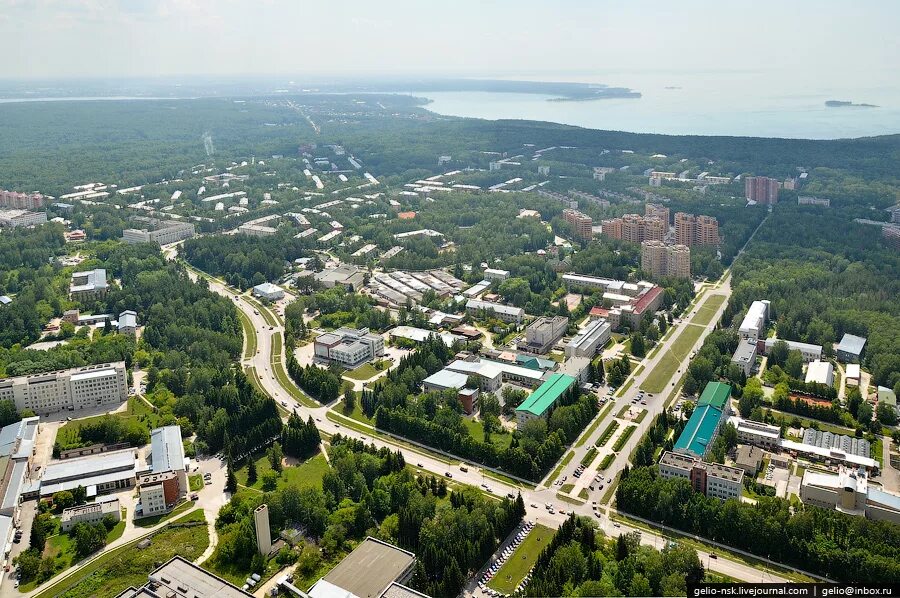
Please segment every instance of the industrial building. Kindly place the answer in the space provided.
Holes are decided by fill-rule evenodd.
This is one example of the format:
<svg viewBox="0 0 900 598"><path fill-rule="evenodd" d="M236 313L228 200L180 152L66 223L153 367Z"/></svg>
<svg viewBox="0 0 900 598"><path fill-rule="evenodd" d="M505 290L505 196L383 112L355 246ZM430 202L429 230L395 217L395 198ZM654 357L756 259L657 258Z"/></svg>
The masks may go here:
<svg viewBox="0 0 900 598"><path fill-rule="evenodd" d="M438 297L446 297L459 291L463 287L463 282L442 270L433 270L421 272L412 272L396 271L388 273L384 272L375 273L369 287L376 295L380 296L392 304L402 306L408 302L419 303L427 292L431 291ZM491 283L485 282L485 288Z"/></svg>
<svg viewBox="0 0 900 598"><path fill-rule="evenodd" d="M9 210L0 210L0 227L5 227L9 228L35 226L47 222L47 216L45 212L34 212L26 210L15 209Z"/></svg>
<svg viewBox="0 0 900 598"><path fill-rule="evenodd" d="M706 386L698 401L697 405L674 446L674 450L679 453L691 455L701 459L706 455L720 429L728 409L728 400L731 390L729 385L716 382L709 382Z"/></svg>
<svg viewBox="0 0 900 598"><path fill-rule="evenodd" d="M732 357L731 362L737 365L741 368L745 375L750 376L755 365L757 353L757 344L751 339L742 339Z"/></svg>
<svg viewBox="0 0 900 598"><path fill-rule="evenodd" d="M474 299L469 299L466 304L466 312L476 317L485 312L490 316L495 317L506 322L521 323L524 318L525 313L523 309L516 307Z"/></svg>
<svg viewBox="0 0 900 598"><path fill-rule="evenodd" d="M395 596L411 597L423 595L403 585L409 581L414 573L416 558L414 554L388 543L368 536L349 554L340 561L330 572L320 579L308 590L309 598L391 598Z"/></svg>
<svg viewBox="0 0 900 598"><path fill-rule="evenodd" d="M333 268L324 269L320 272L313 274L314 279L326 288L332 288L336 286L344 286L348 291L352 292L360 290L364 286L365 276L365 272L356 266L348 264L343 264Z"/></svg>
<svg viewBox="0 0 900 598"><path fill-rule="evenodd" d="M814 383L823 384L828 386L832 386L834 382L834 369L831 362L823 361L815 361L808 364L805 379L806 384Z"/></svg>
<svg viewBox="0 0 900 598"><path fill-rule="evenodd" d="M577 378L564 374L551 374L543 384L524 400L522 404L515 409L517 426L519 429L526 423L534 419L546 417L551 409L565 393L577 385Z"/></svg>
<svg viewBox="0 0 900 598"><path fill-rule="evenodd" d="M195 227L192 223L175 222L166 220L150 219L148 223L148 228L140 229L135 228L123 230L122 239L125 243L153 243L164 245L191 238L195 235Z"/></svg>
<svg viewBox="0 0 900 598"><path fill-rule="evenodd" d="M175 472L178 478L181 495L188 493L189 485L187 475L188 466L184 451L181 429L179 425L171 425L152 429L151 434L151 447L149 465L152 473Z"/></svg>
<svg viewBox="0 0 900 598"><path fill-rule="evenodd" d="M665 451L662 455L659 462L659 472L661 477L665 479L682 478L689 481L694 491L709 497L723 500L740 499L744 474L744 470L715 463L707 463L695 457L675 452Z"/></svg>
<svg viewBox="0 0 900 598"><path fill-rule="evenodd" d="M314 354L316 358L325 361L336 363L348 368L353 368L363 363L384 355L384 339L379 335L370 333L368 328L356 329L343 327L330 332L319 335L314 342Z"/></svg>
<svg viewBox="0 0 900 598"><path fill-rule="evenodd" d="M867 339L853 334L845 333L841 340L835 347L838 360L844 363L859 363Z"/></svg>
<svg viewBox="0 0 900 598"><path fill-rule="evenodd" d="M90 271L80 272L73 272L69 292L70 298L74 300L81 300L101 298L105 296L108 290L108 287L105 269L95 269Z"/></svg>
<svg viewBox="0 0 900 598"><path fill-rule="evenodd" d="M799 351L805 364L822 359L823 350L822 346L818 345L793 341L784 341L780 339L772 337L764 340L760 338L757 342L757 350L767 356L777 342L781 341L787 344L789 351Z"/></svg>
<svg viewBox="0 0 900 598"><path fill-rule="evenodd" d="M800 499L805 503L826 509L837 510L851 515L864 516L873 520L890 522L900 525L900 497L870 485L866 471L852 468L840 467L837 475L806 469L800 487Z"/></svg>
<svg viewBox="0 0 900 598"><path fill-rule="evenodd" d="M543 354L548 352L565 334L568 327L569 319L564 316L556 316L552 317L539 317L526 328L525 343L519 344L519 349L533 353Z"/></svg>
<svg viewBox="0 0 900 598"><path fill-rule="evenodd" d="M453 345L457 341L462 341L464 337L448 332L441 332L408 326L397 326L389 331L390 338L398 338L420 343L425 342L429 337L434 336L441 338L448 347Z"/></svg>
<svg viewBox="0 0 900 598"><path fill-rule="evenodd" d="M749 176L744 178L745 186L745 199L761 204L770 205L777 203L779 192L779 182L777 179L760 176Z"/></svg>
<svg viewBox="0 0 900 598"><path fill-rule="evenodd" d="M117 522L121 520L121 509L119 499L115 497L109 497L109 500L99 499L95 502L68 508L63 510L60 519L61 532L69 532L77 523L96 524L102 522L107 516L111 517Z"/></svg>
<svg viewBox="0 0 900 598"><path fill-rule="evenodd" d="M655 278L665 277L690 278L690 247L681 244L667 245L662 241L656 240L646 240L641 243L641 269Z"/></svg>
<svg viewBox="0 0 900 598"><path fill-rule="evenodd" d="M45 467L40 482L40 497L46 497L63 490L71 491L79 486L86 488L88 498L135 486L139 464L134 448L51 462Z"/></svg>
<svg viewBox="0 0 900 598"><path fill-rule="evenodd" d="M138 588L129 587L115 598L250 598L254 596L246 592L178 555L176 555L149 574L147 583Z"/></svg>
<svg viewBox="0 0 900 598"><path fill-rule="evenodd" d="M12 541L15 527L20 524L20 514L19 505L29 477L31 473L32 461L39 421L37 417L29 417L8 425L0 429L0 560L7 558L13 545Z"/></svg>
<svg viewBox="0 0 900 598"><path fill-rule="evenodd" d="M575 357L582 357L591 358L596 354L598 350L605 346L611 336L611 326L605 319L593 319L565 345L565 355L567 359Z"/></svg>
<svg viewBox="0 0 900 598"><path fill-rule="evenodd" d="M750 306L739 327L738 331L743 339L749 339L755 342L758 338L765 337L766 323L769 319L769 301L754 301Z"/></svg>
<svg viewBox="0 0 900 598"><path fill-rule="evenodd" d="M65 410L73 410L108 405L114 405L127 400L127 375L124 361L108 364L93 365L41 374L22 376L0 380L0 400L8 399L13 401L19 411L29 410L35 413L47 415Z"/></svg>
<svg viewBox="0 0 900 598"><path fill-rule="evenodd" d="M252 294L257 297L270 301L276 301L284 298L285 294L284 290L278 286L274 284L266 282L255 286L252 289Z"/></svg>

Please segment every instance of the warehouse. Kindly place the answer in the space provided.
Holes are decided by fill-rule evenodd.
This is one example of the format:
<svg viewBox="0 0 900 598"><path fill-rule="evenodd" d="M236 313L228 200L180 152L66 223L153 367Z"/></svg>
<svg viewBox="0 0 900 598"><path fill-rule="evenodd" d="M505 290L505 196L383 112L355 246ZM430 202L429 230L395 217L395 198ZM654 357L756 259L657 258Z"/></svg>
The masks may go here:
<svg viewBox="0 0 900 598"><path fill-rule="evenodd" d="M52 462L44 470L40 483L40 497L47 497L64 490L70 491L82 485L87 491L87 496L91 497L134 486L137 474L138 462L135 449L118 450L89 456Z"/></svg>

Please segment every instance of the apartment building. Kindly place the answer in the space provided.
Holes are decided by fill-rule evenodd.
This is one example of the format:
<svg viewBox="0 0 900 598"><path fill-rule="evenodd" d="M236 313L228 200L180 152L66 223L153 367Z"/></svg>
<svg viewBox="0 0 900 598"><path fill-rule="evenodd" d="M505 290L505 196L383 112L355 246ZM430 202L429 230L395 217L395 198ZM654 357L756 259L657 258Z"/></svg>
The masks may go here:
<svg viewBox="0 0 900 598"><path fill-rule="evenodd" d="M38 210L45 207L45 197L39 193L24 193L4 190L0 190L0 207L13 209L34 210Z"/></svg>
<svg viewBox="0 0 900 598"><path fill-rule="evenodd" d="M690 278L690 248L683 245L666 245L663 241L650 240L642 242L641 253L641 265L643 271L657 278L666 276L682 278Z"/></svg>
<svg viewBox="0 0 900 598"><path fill-rule="evenodd" d="M779 192L779 182L777 179L760 176L749 176L744 179L745 185L745 198L752 201L762 204L771 205L777 203Z"/></svg>
<svg viewBox="0 0 900 598"><path fill-rule="evenodd" d="M708 497L724 500L733 499L740 499L744 472L741 468L730 467L714 463L708 463L688 455L667 451L661 457L659 463L659 472L661 477L665 479L680 478L689 480L694 491L703 494Z"/></svg>
<svg viewBox="0 0 900 598"><path fill-rule="evenodd" d="M645 240L657 240L662 241L668 231L668 224L657 217L647 217L636 214L626 214L621 217L602 221L602 234L608 238L623 240L639 244Z"/></svg>
<svg viewBox="0 0 900 598"><path fill-rule="evenodd" d="M74 272L72 275L69 294L71 299L76 300L94 299L104 297L108 291L108 286L105 269L93 269L95 270L80 272Z"/></svg>
<svg viewBox="0 0 900 598"><path fill-rule="evenodd" d="M563 337L568 327L569 321L567 317L561 316L553 317L541 317L535 320L526 330L526 336L525 343L520 345L520 349L535 353L545 353L551 349L553 345Z"/></svg>
<svg viewBox="0 0 900 598"><path fill-rule="evenodd" d="M151 219L148 223L150 228L139 229L135 228L123 230L122 239L125 243L155 243L161 245L171 244L188 238L192 238L195 234L195 229L194 225L190 223L174 222L162 220Z"/></svg>
<svg viewBox="0 0 900 598"><path fill-rule="evenodd" d="M356 329L343 327L330 332L319 335L314 342L314 354L316 358L326 361L337 363L348 368L353 368L363 363L384 355L384 339L379 335L370 333L369 328Z"/></svg>
<svg viewBox="0 0 900 598"><path fill-rule="evenodd" d="M675 215L675 237L676 243L690 247L704 245L718 245L720 242L717 218L703 215L696 215L677 211Z"/></svg>
<svg viewBox="0 0 900 598"><path fill-rule="evenodd" d="M592 229L593 225L593 221L591 217L579 211L572 209L565 209L563 212L563 218L572 228L574 236L579 239L588 240L592 238L593 234Z"/></svg>
<svg viewBox="0 0 900 598"><path fill-rule="evenodd" d="M830 198L821 198L813 196L798 196L798 205L814 205L819 206L830 207Z"/></svg>
<svg viewBox="0 0 900 598"><path fill-rule="evenodd" d="M670 220L670 209L662 204L652 203L647 203L645 206L645 218L656 218L665 223L666 227L668 227Z"/></svg>
<svg viewBox="0 0 900 598"><path fill-rule="evenodd" d="M127 373L124 361L107 364L96 365L0 380L0 400L12 400L19 411L30 410L37 414L46 415L65 410L73 410L120 403L127 400Z"/></svg>
<svg viewBox="0 0 900 598"><path fill-rule="evenodd" d="M759 338L764 337L764 334L769 315L770 302L766 300L761 301L754 301L749 308L739 327L739 333L742 339L749 339L755 342Z"/></svg>

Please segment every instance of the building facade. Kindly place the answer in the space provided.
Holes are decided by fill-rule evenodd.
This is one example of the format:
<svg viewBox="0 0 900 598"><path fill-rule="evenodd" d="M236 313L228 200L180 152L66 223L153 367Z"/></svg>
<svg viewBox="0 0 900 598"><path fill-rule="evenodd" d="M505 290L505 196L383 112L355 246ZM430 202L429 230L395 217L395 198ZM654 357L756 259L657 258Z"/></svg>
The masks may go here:
<svg viewBox="0 0 900 598"><path fill-rule="evenodd" d="M95 269L90 271L76 272L72 274L70 289L70 297L74 300L87 300L105 297L108 291L108 287L105 269Z"/></svg>
<svg viewBox="0 0 900 598"><path fill-rule="evenodd" d="M521 323L524 318L525 313L522 308L484 301L473 299L469 299L466 304L466 309L467 313L476 316L484 312L505 322L510 322Z"/></svg>
<svg viewBox="0 0 900 598"><path fill-rule="evenodd" d="M111 500L96 502L64 509L60 517L61 529L64 532L68 532L79 523L94 524L102 522L105 517L110 516L117 522L121 520L121 510L118 498L112 498Z"/></svg>
<svg viewBox="0 0 900 598"><path fill-rule="evenodd" d="M675 243L687 246L719 245L720 241L717 218L703 215L696 215L677 211L675 215Z"/></svg>
<svg viewBox="0 0 900 598"><path fill-rule="evenodd" d="M6 227L10 228L34 226L48 222L46 212L36 212L18 209L12 209L8 210L0 210L0 227Z"/></svg>
<svg viewBox="0 0 900 598"><path fill-rule="evenodd" d="M732 357L731 361L740 367L746 376L750 376L756 361L757 351L757 346L755 342L749 339L742 339Z"/></svg>
<svg viewBox="0 0 900 598"><path fill-rule="evenodd" d="M754 301L749 308L739 327L739 333L742 339L748 339L754 341L764 336L764 333L769 316L769 301Z"/></svg>
<svg viewBox="0 0 900 598"><path fill-rule="evenodd" d="M683 245L666 245L663 241L649 240L641 243L641 266L643 271L654 277L665 277L690 278L690 248Z"/></svg>
<svg viewBox="0 0 900 598"><path fill-rule="evenodd" d="M593 227L593 219L589 216L579 211L572 209L565 209L563 212L563 218L572 228L573 234L577 239L586 240L590 240L593 235L592 229Z"/></svg>
<svg viewBox="0 0 900 598"><path fill-rule="evenodd" d="M657 217L647 217L636 214L626 214L621 217L602 221L602 234L608 238L624 240L635 243L640 243L646 240L654 240L663 241L668 231L668 224Z"/></svg>
<svg viewBox="0 0 900 598"><path fill-rule="evenodd" d="M585 357L592 358L600 348L604 347L611 337L611 326L606 320L598 318L593 320L566 344L565 353L567 359L575 357Z"/></svg>
<svg viewBox="0 0 900 598"><path fill-rule="evenodd" d="M65 410L73 410L120 403L127 400L127 373L124 361L108 364L104 364L46 373L11 378L0 380L0 400L7 399L14 402L18 410L30 410L38 414L47 415Z"/></svg>
<svg viewBox="0 0 900 598"><path fill-rule="evenodd" d="M645 206L645 218L656 218L665 223L666 227L668 227L671 220L670 215L670 209L662 204L652 203L647 203Z"/></svg>
<svg viewBox="0 0 900 598"><path fill-rule="evenodd" d="M762 204L771 205L777 203L779 192L779 182L777 179L760 176L749 176L744 179L745 185L745 198L752 201Z"/></svg>
<svg viewBox="0 0 900 598"><path fill-rule="evenodd" d="M557 403L562 396L577 384L577 378L564 374L552 374L547 380L530 395L515 409L517 426L519 429L530 420L547 417L551 411L552 407Z"/></svg>
<svg viewBox="0 0 900 598"><path fill-rule="evenodd" d="M661 457L658 465L660 476L665 479L681 478L689 481L694 491L709 497L723 500L740 499L744 473L742 469L714 463L707 463L697 458L688 455L665 451Z"/></svg>
<svg viewBox="0 0 900 598"><path fill-rule="evenodd" d="M139 499L141 508L140 517L148 517L168 513L176 506L182 497L176 472L167 471L160 473L151 473L138 476L137 481L139 489Z"/></svg>
<svg viewBox="0 0 900 598"><path fill-rule="evenodd" d="M155 243L161 245L171 244L185 239L192 238L195 234L195 228L193 224L189 223L161 221L152 219L151 224L157 228L143 229L127 229L123 230L122 239L125 243Z"/></svg>
<svg viewBox="0 0 900 598"><path fill-rule="evenodd" d="M4 190L0 190L0 207L13 209L38 210L45 207L45 197L39 193L24 193Z"/></svg>
<svg viewBox="0 0 900 598"><path fill-rule="evenodd" d="M369 328L355 329L341 327L332 332L321 334L314 340L314 356L320 360L337 363L345 367L351 368L384 355L384 339L379 335L370 333Z"/></svg>
<svg viewBox="0 0 900 598"><path fill-rule="evenodd" d="M527 327L526 332L525 345L520 345L520 349L535 353L543 354L550 350L556 342L564 336L567 329L569 321L567 317L561 316L556 316L552 317L540 317Z"/></svg>

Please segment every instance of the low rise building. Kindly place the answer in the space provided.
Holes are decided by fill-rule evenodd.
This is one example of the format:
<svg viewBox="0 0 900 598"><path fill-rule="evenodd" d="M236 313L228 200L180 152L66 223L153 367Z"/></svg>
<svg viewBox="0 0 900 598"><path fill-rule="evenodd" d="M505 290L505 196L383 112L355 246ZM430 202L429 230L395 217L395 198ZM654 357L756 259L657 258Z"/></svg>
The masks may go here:
<svg viewBox="0 0 900 598"><path fill-rule="evenodd" d="M495 281L503 281L508 279L510 275L510 272L506 270L490 268L486 268L483 273L484 280Z"/></svg>
<svg viewBox="0 0 900 598"><path fill-rule="evenodd" d="M478 377L480 389L493 392L499 389L503 382L512 382L533 388L539 386L544 378L544 372L512 363L475 358L458 359L447 365L444 369Z"/></svg>
<svg viewBox="0 0 900 598"><path fill-rule="evenodd" d="M517 427L521 428L526 423L534 419L547 417L560 398L573 388L577 388L577 379L565 374L551 374L544 383L525 399L521 405L515 408Z"/></svg>
<svg viewBox="0 0 900 598"><path fill-rule="evenodd" d="M804 362L809 363L821 359L823 354L823 349L821 345L818 345L793 341L782 341L787 344L789 351L799 351ZM768 355L776 343L783 339L774 338L759 339L757 342L757 350L764 355Z"/></svg>
<svg viewBox="0 0 900 598"><path fill-rule="evenodd" d="M124 362L116 362L32 375L22 376L0 380L0 399L12 400L19 411L29 410L35 413L47 415L61 411L81 409L120 403L128 399L127 374Z"/></svg>
<svg viewBox="0 0 900 598"><path fill-rule="evenodd" d="M80 486L86 488L88 498L135 486L139 464L135 449L126 449L52 462L46 466L40 479L40 497L47 497L64 490L70 491Z"/></svg>
<svg viewBox="0 0 900 598"><path fill-rule="evenodd" d="M845 383L848 385L859 385L861 376L861 368L859 364L847 364L845 368Z"/></svg>
<svg viewBox="0 0 900 598"><path fill-rule="evenodd" d="M69 508L63 510L60 519L61 532L69 532L77 523L96 524L102 522L107 516L111 517L117 522L121 520L121 509L119 499L112 496L110 500L99 500L95 502Z"/></svg>
<svg viewBox="0 0 900 598"><path fill-rule="evenodd" d="M542 317L538 318L527 327L525 342L518 347L525 351L542 354L548 352L553 346L557 342L564 336L567 329L569 321L567 317L561 316L556 316L552 317Z"/></svg>
<svg viewBox="0 0 900 598"><path fill-rule="evenodd" d="M751 339L742 339L731 359L731 362L739 366L746 375L750 376L755 364L757 353L757 344Z"/></svg>
<svg viewBox="0 0 900 598"><path fill-rule="evenodd" d="M94 269L94 270L82 272L75 272L72 275L69 293L71 299L76 300L86 300L100 298L104 297L108 291L108 287L105 269Z"/></svg>
<svg viewBox="0 0 900 598"><path fill-rule="evenodd" d="M384 339L379 335L370 333L368 328L357 329L341 327L332 332L321 334L314 340L314 354L316 358L325 361L337 363L348 368L353 368L363 363L384 355Z"/></svg>
<svg viewBox="0 0 900 598"><path fill-rule="evenodd" d="M136 516L143 518L167 513L174 509L182 497L176 472L167 471L159 473L149 473L138 476L137 480L139 496L139 502L136 508Z"/></svg>
<svg viewBox="0 0 900 598"><path fill-rule="evenodd" d="M416 561L415 554L372 537L368 537L360 544L326 575L320 579L308 590L309 598L392 598L396 596L409 597L423 595L404 586L411 578L414 572Z"/></svg>
<svg viewBox="0 0 900 598"><path fill-rule="evenodd" d="M257 297L271 301L276 301L284 298L285 294L283 289L276 285L268 282L254 286L252 290L252 294Z"/></svg>
<svg viewBox="0 0 900 598"><path fill-rule="evenodd" d="M254 598L252 595L180 556L176 555L148 575L148 582L139 588L129 587L115 598Z"/></svg>
<svg viewBox="0 0 900 598"><path fill-rule="evenodd" d="M867 340L866 338L847 333L845 333L839 343L835 347L838 360L845 363L859 363L861 358L862 353Z"/></svg>
<svg viewBox="0 0 900 598"><path fill-rule="evenodd" d="M814 383L823 384L828 386L832 386L834 381L834 373L833 366L830 362L824 361L813 361L807 367L805 381L807 384Z"/></svg>
<svg viewBox="0 0 900 598"><path fill-rule="evenodd" d="M135 228L123 230L122 240L127 243L155 243L159 245L171 244L185 239L192 238L195 234L194 224L175 221L148 219L148 228L140 229Z"/></svg>
<svg viewBox="0 0 900 598"><path fill-rule="evenodd" d="M132 337L136 335L137 327L137 313L131 310L127 310L120 313L117 323L117 328L119 333L128 335Z"/></svg>
<svg viewBox="0 0 900 598"><path fill-rule="evenodd" d="M37 435L38 417L29 417L0 428L0 560L6 559L13 545L13 537L16 527L21 525L20 503L27 490L28 480L32 473L33 457Z"/></svg>
<svg viewBox="0 0 900 598"><path fill-rule="evenodd" d="M676 442L674 448L675 452L689 455L702 459L707 453L720 429L728 409L727 404L731 389L729 385L716 382L709 382L705 388L699 400L697 405Z"/></svg>
<svg viewBox="0 0 900 598"><path fill-rule="evenodd" d="M739 333L742 339L749 339L755 342L761 337L765 337L764 333L768 319L770 302L766 300L761 301L754 301L749 308L740 325L739 329Z"/></svg>
<svg viewBox="0 0 900 598"><path fill-rule="evenodd" d="M737 448L735 463L737 467L741 469L747 474L755 478L761 467L763 457L764 453L761 449L753 445L739 444Z"/></svg>
<svg viewBox="0 0 900 598"><path fill-rule="evenodd" d="M566 344L565 351L566 358L581 357L591 358L597 353L598 349L602 349L610 339L611 335L611 325L604 319L595 319L590 321L587 325Z"/></svg>
<svg viewBox="0 0 900 598"><path fill-rule="evenodd" d="M521 323L525 315L523 308L474 299L469 299L466 304L466 311L470 314L477 316L485 312L490 316L495 317L503 321L508 322Z"/></svg>
<svg viewBox="0 0 900 598"><path fill-rule="evenodd" d="M771 450L778 447L780 438L780 427L740 418L735 416L728 420L736 427L739 443L748 444Z"/></svg>
<svg viewBox="0 0 900 598"><path fill-rule="evenodd" d="M870 485L867 472L863 470L845 467L841 467L836 475L807 469L804 473L800 488L800 499L805 503L826 509L837 510L851 515L864 516L872 520L893 522L900 525L900 496Z"/></svg>
<svg viewBox="0 0 900 598"><path fill-rule="evenodd" d="M721 500L740 499L744 470L715 463L707 463L695 457L666 450L662 455L659 462L659 472L661 477L665 479L681 478L689 481L694 491L703 494L708 497L717 498Z"/></svg>
<svg viewBox="0 0 900 598"><path fill-rule="evenodd" d="M314 279L326 288L332 288L336 286L342 286L351 292L358 291L364 286L365 280L365 272L356 266L348 264L343 264L333 268L325 269L314 274Z"/></svg>
<svg viewBox="0 0 900 598"><path fill-rule="evenodd" d="M10 210L0 210L0 227L10 227L8 228L35 226L47 222L47 216L45 212L34 212L26 210L16 209Z"/></svg>

